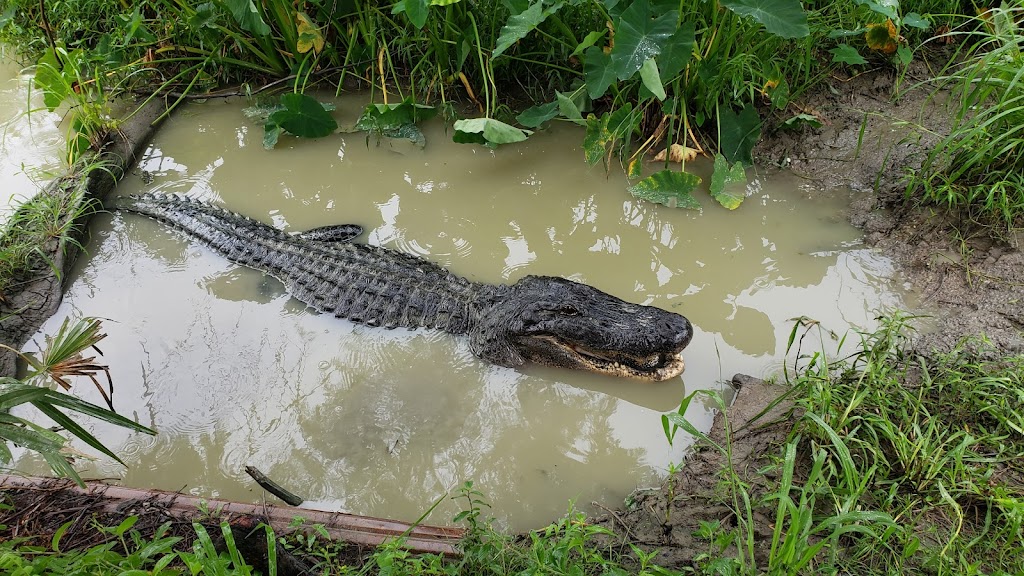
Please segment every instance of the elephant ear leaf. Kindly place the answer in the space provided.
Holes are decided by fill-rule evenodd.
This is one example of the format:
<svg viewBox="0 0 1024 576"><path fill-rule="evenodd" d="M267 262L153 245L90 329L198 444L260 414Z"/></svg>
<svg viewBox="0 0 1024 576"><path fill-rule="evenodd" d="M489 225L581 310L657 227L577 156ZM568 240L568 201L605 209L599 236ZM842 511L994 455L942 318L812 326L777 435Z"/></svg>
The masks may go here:
<svg viewBox="0 0 1024 576"><path fill-rule="evenodd" d="M658 172L640 181L629 189L630 193L638 198L672 207L676 207L688 209L700 209L702 205L693 197L692 193L701 182L701 178L693 174L666 169Z"/></svg>
<svg viewBox="0 0 1024 576"><path fill-rule="evenodd" d="M460 143L471 143L482 144L495 149L499 145L524 141L532 132L521 129L491 118L475 118L455 121L453 141Z"/></svg>
<svg viewBox="0 0 1024 576"><path fill-rule="evenodd" d="M281 96L282 108L272 113L268 119L268 123L277 125L293 135L309 138L318 138L326 136L334 132L338 126L336 121L320 102L310 96L299 93L288 93Z"/></svg>
<svg viewBox="0 0 1024 576"><path fill-rule="evenodd" d="M730 166L725 157L720 154L716 154L713 173L709 189L710 195L724 207L730 210L734 210L742 203L746 196L746 175L742 162L736 162Z"/></svg>
<svg viewBox="0 0 1024 576"><path fill-rule="evenodd" d="M562 7L563 2L557 2L547 8L543 8L543 0L537 0L524 11L510 16L507 22L502 28L494 50L491 55L492 59L499 56L516 42L526 37L527 34L537 28L547 17L556 12Z"/></svg>

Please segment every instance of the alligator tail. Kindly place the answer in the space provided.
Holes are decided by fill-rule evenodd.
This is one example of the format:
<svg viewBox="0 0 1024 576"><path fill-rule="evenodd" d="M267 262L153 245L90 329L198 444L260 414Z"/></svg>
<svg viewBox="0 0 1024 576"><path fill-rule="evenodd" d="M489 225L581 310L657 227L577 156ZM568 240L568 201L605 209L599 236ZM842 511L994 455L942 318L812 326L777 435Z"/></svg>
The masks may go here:
<svg viewBox="0 0 1024 576"><path fill-rule="evenodd" d="M108 207L148 216L185 232L234 262L269 272L274 272L268 261L269 253L256 247L288 241L288 235L282 231L255 220L210 204L182 196L169 194L143 194L117 197Z"/></svg>

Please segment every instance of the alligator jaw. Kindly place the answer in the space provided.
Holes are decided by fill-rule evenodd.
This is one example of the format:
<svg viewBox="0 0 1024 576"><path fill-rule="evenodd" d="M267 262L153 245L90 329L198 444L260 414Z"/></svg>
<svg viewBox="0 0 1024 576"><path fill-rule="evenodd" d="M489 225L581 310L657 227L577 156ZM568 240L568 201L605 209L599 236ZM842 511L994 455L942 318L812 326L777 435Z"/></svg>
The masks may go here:
<svg viewBox="0 0 1024 576"><path fill-rule="evenodd" d="M551 360L551 354L545 354L546 358L531 358L535 363L571 368L603 374L616 377L622 377L657 382L673 378L681 374L685 367L681 349L667 353L655 352L640 358L630 356L619 351L597 351L578 345L567 344L553 335L535 335L535 341L542 341L558 352L557 359Z"/></svg>

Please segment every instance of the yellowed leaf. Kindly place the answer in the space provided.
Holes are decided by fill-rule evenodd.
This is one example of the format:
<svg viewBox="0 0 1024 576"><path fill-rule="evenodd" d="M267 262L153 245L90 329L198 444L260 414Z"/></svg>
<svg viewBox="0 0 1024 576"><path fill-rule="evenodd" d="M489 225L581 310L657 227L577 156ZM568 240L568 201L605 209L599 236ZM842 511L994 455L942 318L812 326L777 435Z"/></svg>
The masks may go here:
<svg viewBox="0 0 1024 576"><path fill-rule="evenodd" d="M898 48L899 37L893 22L887 19L885 23L869 24L865 36L866 42L869 48L888 54L894 53Z"/></svg>
<svg viewBox="0 0 1024 576"><path fill-rule="evenodd" d="M323 49L325 42L324 38L319 29L305 12L296 12L296 23L298 36L296 48L299 53L306 53L313 49L315 53L319 53Z"/></svg>
<svg viewBox="0 0 1024 576"><path fill-rule="evenodd" d="M684 146L680 144L673 144L669 147L668 160L676 163L692 161L698 156L698 150ZM666 161L666 150L662 149L654 158L653 161Z"/></svg>

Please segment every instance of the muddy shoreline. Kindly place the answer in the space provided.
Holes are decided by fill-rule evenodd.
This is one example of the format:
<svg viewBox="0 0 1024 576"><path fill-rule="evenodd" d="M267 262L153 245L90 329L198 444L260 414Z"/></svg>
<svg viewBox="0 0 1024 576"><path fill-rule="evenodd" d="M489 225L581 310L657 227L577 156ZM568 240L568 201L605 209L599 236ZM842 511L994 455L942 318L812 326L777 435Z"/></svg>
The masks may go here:
<svg viewBox="0 0 1024 576"><path fill-rule="evenodd" d="M1020 237L1009 233L998 239L965 214L948 214L931 207L917 206L905 199L903 178L907 171L916 169L926 151L948 127L948 114L942 102L943 96L926 84L914 85L928 76L924 65L917 64L904 76L885 68L850 77L834 76L817 92L800 101L801 111L820 117L823 127L769 133L754 151L758 163L771 169L788 169L820 187L850 186L856 194L848 215L850 222L864 230L865 243L895 261L902 279L921 294L920 304L931 316L914 343L918 351L947 350L965 338L985 334L1004 354L1024 351L1024 306L1024 257L1020 250ZM606 544L624 549L629 542L659 553L654 561L665 567L689 566L695 555L707 550L707 543L692 536L701 521L728 521L732 514L717 488L722 456L705 448L698 448L678 475L660 488L634 493L628 509L613 511L595 520L620 536ZM749 483L765 485L772 479L758 475L764 457L789 434L787 405L779 405L761 421L772 425L751 427L734 438L734 466ZM762 382L737 375L733 383L741 387L740 402L733 407L730 420L737 429L783 391ZM722 425L717 416L711 438L722 441ZM765 518L759 534L771 536L770 519ZM40 323L47 317L39 306Z"/></svg>

